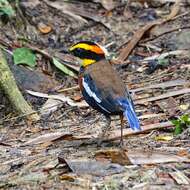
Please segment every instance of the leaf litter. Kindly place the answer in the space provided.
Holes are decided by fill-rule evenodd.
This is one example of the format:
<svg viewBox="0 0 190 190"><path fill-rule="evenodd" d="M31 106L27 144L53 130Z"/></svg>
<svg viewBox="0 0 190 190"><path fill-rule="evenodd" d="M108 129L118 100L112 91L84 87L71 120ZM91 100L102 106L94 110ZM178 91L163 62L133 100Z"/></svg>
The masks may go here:
<svg viewBox="0 0 190 190"><path fill-rule="evenodd" d="M1 188L11 187L15 189L22 188L38 189L42 188L67 189L138 189L142 188L157 189L187 189L189 185L189 134L187 130L179 136L173 136L174 126L170 121L172 117L181 117L189 114L189 104L190 100L189 91L189 58L186 54L188 49L176 48L178 43L184 42L184 36L177 34L188 33L188 28L183 30L188 18L186 2L182 1L157 1L156 6L152 6L154 2L145 1L141 2L133 1L127 4L117 1L100 1L78 2L41 1L21 2L21 6L27 21L15 26L13 31L11 27L5 25L0 30L0 43L9 55L17 48L29 48L35 53L37 66L34 71L29 71L43 78L45 82L38 82L37 78L30 74L24 69L25 75L18 75L20 65L14 72L27 99L42 115L41 120L34 124L28 124L11 109L4 95L0 92L0 158L1 162L0 183ZM104 118L86 105L82 99L74 76L79 68L75 59L64 53L69 46L82 39L94 40L108 46L109 50L115 53L116 57L113 63L123 63L115 65L123 79L130 88L141 123L143 129L139 134L128 129L124 129L125 142L124 149L118 149L118 141L120 137L120 127L118 118L113 118L110 132L105 138L101 147L97 147L96 142L104 124ZM157 59L167 59L168 64L161 68L155 67L150 75L146 72ZM158 37L154 36L154 32L160 28L170 28L170 24L182 29L168 32ZM26 23L37 31L27 30L23 27ZM58 67L59 71L54 68L53 59L59 62ZM39 28L40 23L45 23L46 28ZM50 70L44 69L48 64ZM16 38L14 33L22 37ZM126 18L131 14L131 19ZM50 103L46 104L47 98ZM10 58L10 68L12 63ZM21 76L25 79L21 81ZM27 83L32 78L31 83Z"/></svg>

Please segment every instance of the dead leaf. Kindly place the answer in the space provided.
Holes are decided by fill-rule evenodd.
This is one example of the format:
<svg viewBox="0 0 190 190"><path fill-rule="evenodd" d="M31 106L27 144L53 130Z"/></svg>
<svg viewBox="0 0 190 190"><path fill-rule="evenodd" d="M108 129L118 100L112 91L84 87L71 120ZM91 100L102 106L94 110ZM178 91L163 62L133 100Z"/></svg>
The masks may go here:
<svg viewBox="0 0 190 190"><path fill-rule="evenodd" d="M52 31L52 27L41 23L38 25L38 30L43 34L47 34L51 32Z"/></svg>
<svg viewBox="0 0 190 190"><path fill-rule="evenodd" d="M60 180L69 181L70 182L74 182L76 178L75 177L70 175L65 174L60 176L59 175Z"/></svg>
<svg viewBox="0 0 190 190"><path fill-rule="evenodd" d="M21 146L25 146L29 145L40 144L54 141L59 140L69 140L67 141L76 140L80 140L84 139L91 138L91 136L85 136L79 137L81 136L76 137L78 136L72 136L74 135L63 132L53 132L55 133L50 133L41 135L35 138L29 140L23 144L21 144Z"/></svg>
<svg viewBox="0 0 190 190"><path fill-rule="evenodd" d="M177 0L174 5L170 14L164 19L159 19L150 23L149 23L136 31L132 38L129 42L125 42L124 44L128 43L127 46L122 49L118 57L117 58L113 63L118 64L122 64L128 57L132 51L138 43L141 40L145 33L152 29L154 27L158 25L164 24L164 23L169 21L175 17L178 13L179 12L180 4L181 0Z"/></svg>
<svg viewBox="0 0 190 190"><path fill-rule="evenodd" d="M109 160L110 160L114 163L117 163L121 165L128 165L132 164L129 158L128 157L127 152L122 150L118 150L120 149L116 150L109 150L103 151L103 150L96 152L95 156L98 160L103 158Z"/></svg>
<svg viewBox="0 0 190 190"><path fill-rule="evenodd" d="M114 62L114 63L119 64L123 63L128 57L134 48L143 36L145 33L146 32L152 28L152 27L161 23L161 22L159 19L158 21L150 23L136 31L134 35L127 45L127 46L122 49L119 55L115 61Z"/></svg>
<svg viewBox="0 0 190 190"><path fill-rule="evenodd" d="M58 109L63 105L63 102L61 100L53 99L48 99L43 105L41 109L40 108L40 113L42 116L46 116L46 117L57 110Z"/></svg>
<svg viewBox="0 0 190 190"><path fill-rule="evenodd" d="M184 150L179 150L177 153L178 156L189 156L189 152L188 151L183 149Z"/></svg>
<svg viewBox="0 0 190 190"><path fill-rule="evenodd" d="M78 13L78 11L77 6L76 6L73 4L65 2L55 1L51 2L53 1L43 1L44 3L53 8L63 12L63 13L68 15L73 18L79 22L79 24L84 24L88 22L87 20L81 17Z"/></svg>
<svg viewBox="0 0 190 190"><path fill-rule="evenodd" d="M65 158L61 156L61 158L59 155L58 159L60 164L66 164L69 169L70 170L74 173L80 175L85 174L99 176L105 176L112 175L117 173L121 173L125 171L125 167L122 166L118 164L112 164L114 163L95 161L97 160L81 159L73 160L65 159Z"/></svg>
<svg viewBox="0 0 190 190"><path fill-rule="evenodd" d="M178 107L183 111L186 111L189 107L190 105L188 104L182 104Z"/></svg>
<svg viewBox="0 0 190 190"><path fill-rule="evenodd" d="M88 104L85 102L84 101L76 103L71 99L70 98L65 96L66 95L61 94L53 95L49 95L44 93L36 92L28 90L27 91L28 93L34 96L46 98L60 100L64 102L65 102L71 106L86 107L88 107Z"/></svg>
<svg viewBox="0 0 190 190"><path fill-rule="evenodd" d="M164 152L146 151L137 150L135 151L129 151L117 149L113 150L114 149L110 150L106 150L98 151L95 155L96 158L101 157L103 157L107 159L112 161L114 163L118 163L123 165L130 164L138 165L139 164L155 164L159 163L180 162L190 162L190 159L186 158L188 157L181 157L174 154Z"/></svg>
<svg viewBox="0 0 190 190"><path fill-rule="evenodd" d="M73 97L73 100L79 102L82 100L82 96L81 95L77 95Z"/></svg>
<svg viewBox="0 0 190 190"><path fill-rule="evenodd" d="M167 98L169 99L164 99L160 101L157 101L156 104L166 113L170 116L172 116L177 115L175 114L179 111L178 106L178 104L174 98L172 97Z"/></svg>
<svg viewBox="0 0 190 190"><path fill-rule="evenodd" d="M72 136L71 134L67 134L64 132L56 132L54 133L50 133L41 135L35 138L29 140L23 144L21 145L24 146L38 144L49 142L53 141L62 137L62 138L66 138L67 140L68 136L70 139Z"/></svg>
<svg viewBox="0 0 190 190"><path fill-rule="evenodd" d="M169 141L173 139L174 137L169 135L165 136L167 135L163 136L165 135L158 135L160 136L156 136L155 139L157 141Z"/></svg>
<svg viewBox="0 0 190 190"><path fill-rule="evenodd" d="M176 0L174 5L173 6L170 14L166 17L166 21L168 21L174 18L178 13L180 9L180 4L182 0Z"/></svg>

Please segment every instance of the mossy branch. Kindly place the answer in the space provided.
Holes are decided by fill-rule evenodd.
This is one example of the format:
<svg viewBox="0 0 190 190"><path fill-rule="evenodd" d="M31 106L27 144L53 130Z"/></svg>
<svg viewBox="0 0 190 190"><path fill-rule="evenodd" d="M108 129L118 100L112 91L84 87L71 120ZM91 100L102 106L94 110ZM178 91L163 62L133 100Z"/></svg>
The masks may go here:
<svg viewBox="0 0 190 190"><path fill-rule="evenodd" d="M1 49L0 50L0 86L7 96L7 97L15 110L19 112L19 114L28 114L27 119L31 121L35 121L39 120L39 116L36 112L35 114L34 111L30 106L25 100L18 88L13 75L7 63L7 61ZM33 113L32 115L29 113Z"/></svg>

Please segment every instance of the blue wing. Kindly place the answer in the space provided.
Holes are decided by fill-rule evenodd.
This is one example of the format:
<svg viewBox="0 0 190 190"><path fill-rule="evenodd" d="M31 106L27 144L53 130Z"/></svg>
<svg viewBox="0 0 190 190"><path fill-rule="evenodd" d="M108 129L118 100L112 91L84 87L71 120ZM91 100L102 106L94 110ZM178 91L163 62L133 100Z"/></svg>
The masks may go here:
<svg viewBox="0 0 190 190"><path fill-rule="evenodd" d="M123 112L125 117L126 117L128 121L130 126L133 130L137 131L141 130L140 123L135 112L135 111L132 99L130 97L128 98L118 98L118 102L120 103L121 107L123 107L124 112Z"/></svg>
<svg viewBox="0 0 190 190"><path fill-rule="evenodd" d="M94 81L92 79L89 74L87 74L83 76L82 80L83 90L82 88L82 93L84 97L88 104L92 106L95 109L107 115L118 114L119 112L121 113L122 111L119 105L118 101L115 100L111 94L107 93L105 93L104 89L98 88Z"/></svg>

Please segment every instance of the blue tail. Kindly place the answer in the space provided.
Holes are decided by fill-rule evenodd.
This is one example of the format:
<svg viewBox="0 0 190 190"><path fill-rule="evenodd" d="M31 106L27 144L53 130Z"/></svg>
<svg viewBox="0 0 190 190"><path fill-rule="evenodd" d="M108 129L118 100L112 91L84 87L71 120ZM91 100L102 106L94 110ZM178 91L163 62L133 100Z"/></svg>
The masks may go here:
<svg viewBox="0 0 190 190"><path fill-rule="evenodd" d="M124 115L127 119L130 126L133 130L137 131L141 130L140 123L136 115L134 108L133 103L131 99L121 99L123 100L119 100L120 105L123 107L124 111Z"/></svg>

